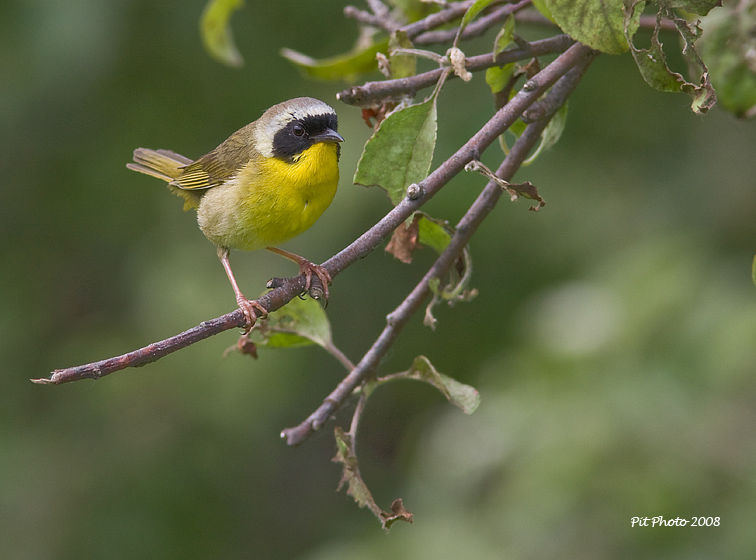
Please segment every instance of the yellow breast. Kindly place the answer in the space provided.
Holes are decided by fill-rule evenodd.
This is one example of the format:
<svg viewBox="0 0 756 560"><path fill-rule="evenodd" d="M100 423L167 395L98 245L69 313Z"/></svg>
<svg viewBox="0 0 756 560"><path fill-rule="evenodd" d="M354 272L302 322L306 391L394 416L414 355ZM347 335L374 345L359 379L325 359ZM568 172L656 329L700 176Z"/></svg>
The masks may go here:
<svg viewBox="0 0 756 560"><path fill-rule="evenodd" d="M246 250L254 250L279 244L301 233L312 226L333 200L339 179L338 162L338 146L332 143L317 143L301 153L292 163L275 158L257 157L240 170L237 176L220 185L209 190L203 197L198 210L198 222L203 233L216 245Z"/></svg>

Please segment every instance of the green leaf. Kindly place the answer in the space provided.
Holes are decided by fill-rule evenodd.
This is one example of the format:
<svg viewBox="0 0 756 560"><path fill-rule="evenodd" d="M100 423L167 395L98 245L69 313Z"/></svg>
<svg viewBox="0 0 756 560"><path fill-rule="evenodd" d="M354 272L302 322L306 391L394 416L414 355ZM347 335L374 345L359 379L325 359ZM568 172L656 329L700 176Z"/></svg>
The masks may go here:
<svg viewBox="0 0 756 560"><path fill-rule="evenodd" d="M464 56L457 47L460 39L466 27L486 8L495 0L476 0L466 11L461 21L451 48L447 51L447 55L451 59L452 65L455 69L455 74L467 81L472 77L468 73L464 73L463 62L461 67L455 61L455 57L450 56L452 52L456 51L456 56L460 61L464 61Z"/></svg>
<svg viewBox="0 0 756 560"><path fill-rule="evenodd" d="M543 139L539 150L547 150L553 147L559 140L566 126L568 111L568 102L565 102L557 111L542 134Z"/></svg>
<svg viewBox="0 0 756 560"><path fill-rule="evenodd" d="M283 307L269 314L265 320L261 320L259 324L252 332L253 342L259 345L264 345L277 348L286 348L306 346L315 344L328 349L332 344L332 337L330 324L326 312L317 301L310 298L303 299L294 298Z"/></svg>
<svg viewBox="0 0 756 560"><path fill-rule="evenodd" d="M366 186L378 186L385 189L394 206L405 197L407 185L423 180L429 172L435 146L437 126L436 95L424 102L403 108L392 113L383 120L373 135L367 142L354 177L354 183Z"/></svg>
<svg viewBox="0 0 756 560"><path fill-rule="evenodd" d="M550 11L546 5L546 0L533 0L532 3L535 8L545 17L554 23L556 23Z"/></svg>
<svg viewBox="0 0 756 560"><path fill-rule="evenodd" d="M703 16L707 14L713 8L721 5L721 0L660 0L658 3L663 6L673 9L677 9Z"/></svg>
<svg viewBox="0 0 756 560"><path fill-rule="evenodd" d="M522 165L529 165L543 152L547 151L557 143L565 129L568 111L568 104L566 101L558 110L551 119L544 130L541 134L541 140L538 147L533 154L524 161Z"/></svg>
<svg viewBox="0 0 756 560"><path fill-rule="evenodd" d="M495 0L476 0L468 9L464 15L461 22L460 27L460 35L464 28L470 23L486 8Z"/></svg>
<svg viewBox="0 0 756 560"><path fill-rule="evenodd" d="M318 60L288 48L281 49L281 55L295 64L306 77L329 81L340 80L353 81L361 74L369 73L377 70L376 54L380 52L384 53L388 51L389 38L385 38L380 41L364 46L358 43L352 50L344 54Z"/></svg>
<svg viewBox="0 0 756 560"><path fill-rule="evenodd" d="M243 0L209 0L202 12L200 28L202 41L209 54L222 63L235 67L241 67L244 61L234 43L229 21L232 13L243 6Z"/></svg>
<svg viewBox="0 0 756 560"><path fill-rule="evenodd" d="M515 19L513 13L507 16L502 27L495 38L493 51L494 57L502 52L513 42L514 38Z"/></svg>
<svg viewBox="0 0 756 560"><path fill-rule="evenodd" d="M517 119L509 128L507 131L513 134L518 139L524 132L528 125L521 119Z"/></svg>
<svg viewBox="0 0 756 560"><path fill-rule="evenodd" d="M633 47L632 52L637 65L645 81L657 90L667 92L679 92L682 79L681 75L672 72L668 67L666 63L666 57L663 51L656 35L653 35L650 49L638 49Z"/></svg>
<svg viewBox="0 0 756 560"><path fill-rule="evenodd" d="M491 67L486 70L485 77L485 81L490 88L492 94L496 94L502 91L506 86L514 72L515 67L515 63L509 63L501 67Z"/></svg>
<svg viewBox="0 0 756 560"><path fill-rule="evenodd" d="M419 217L418 222L418 241L420 244L430 248L440 254L445 250L451 241L452 235L452 230L445 220L435 220L424 214L418 212Z"/></svg>
<svg viewBox="0 0 756 560"><path fill-rule="evenodd" d="M439 10L438 5L422 0L388 0L387 3L392 6L398 9L404 17L405 20L409 23L417 21Z"/></svg>
<svg viewBox="0 0 756 560"><path fill-rule="evenodd" d="M625 24L623 0L545 0L545 4L554 19L561 29L575 39L594 49L611 54L621 54L627 51L629 47L625 33L626 26L632 36L638 28L640 12L636 14L627 27Z"/></svg>
<svg viewBox="0 0 756 560"><path fill-rule="evenodd" d="M515 67L515 63L510 63L500 67L491 67L486 70L485 79L493 94L502 91L507 84L514 71ZM495 56L502 52L513 42L514 34L514 18L511 13L505 21L494 41L493 55Z"/></svg>
<svg viewBox="0 0 756 560"><path fill-rule="evenodd" d="M701 57L706 61L719 102L722 107L741 118L756 118L756 59L752 53L756 53L756 36L752 31L756 26L756 8L746 9L742 3L733 7L729 6L715 10L705 17L702 22L703 33L699 43Z"/></svg>
<svg viewBox="0 0 756 560"><path fill-rule="evenodd" d="M478 392L475 388L460 382L444 374L439 372L425 356L419 356L414 359L411 367L408 371L404 372L404 376L409 379L413 379L425 382L433 386L437 389L453 404L459 408L466 414L471 414L476 410L480 403L480 396Z"/></svg>
<svg viewBox="0 0 756 560"><path fill-rule="evenodd" d="M391 71L391 78L396 79L409 77L415 75L416 71L416 56L404 54L395 54L394 51L399 48L406 49L410 49L414 47L406 32L398 30L391 34L389 41L389 59Z"/></svg>

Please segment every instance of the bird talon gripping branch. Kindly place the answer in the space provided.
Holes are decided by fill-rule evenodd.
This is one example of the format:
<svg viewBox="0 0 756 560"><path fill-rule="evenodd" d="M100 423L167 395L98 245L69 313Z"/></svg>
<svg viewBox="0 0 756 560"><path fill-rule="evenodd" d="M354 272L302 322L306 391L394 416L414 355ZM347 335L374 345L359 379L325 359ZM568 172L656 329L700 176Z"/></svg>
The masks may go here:
<svg viewBox="0 0 756 560"><path fill-rule="evenodd" d="M260 303L255 300L249 300L245 298L237 301L240 309L244 312L247 322L241 334L248 334L255 325L258 319L267 316L267 311Z"/></svg>

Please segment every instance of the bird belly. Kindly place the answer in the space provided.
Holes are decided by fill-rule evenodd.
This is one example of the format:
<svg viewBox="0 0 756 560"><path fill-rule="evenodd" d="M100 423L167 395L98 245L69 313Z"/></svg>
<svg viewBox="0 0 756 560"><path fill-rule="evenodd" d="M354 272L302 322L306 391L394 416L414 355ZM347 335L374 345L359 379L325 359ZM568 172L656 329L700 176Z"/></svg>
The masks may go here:
<svg viewBox="0 0 756 560"><path fill-rule="evenodd" d="M257 157L223 184L209 189L203 197L198 210L198 223L205 236L216 245L250 251L282 243L310 228L330 204L335 194L339 178L337 148L334 144L318 143L305 150L293 163L274 158Z"/></svg>

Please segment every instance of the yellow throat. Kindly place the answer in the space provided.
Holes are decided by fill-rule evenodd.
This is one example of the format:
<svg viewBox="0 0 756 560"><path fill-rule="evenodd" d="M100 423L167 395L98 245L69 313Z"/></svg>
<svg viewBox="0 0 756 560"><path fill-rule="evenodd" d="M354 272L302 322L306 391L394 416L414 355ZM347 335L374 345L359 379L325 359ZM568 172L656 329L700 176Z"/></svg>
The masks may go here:
<svg viewBox="0 0 756 560"><path fill-rule="evenodd" d="M333 200L339 180L338 159L338 146L333 143L315 143L289 162L273 157L255 157L224 185L208 190L200 202L198 210L198 222L204 234L217 245L245 250L255 250L268 246L275 246L298 235L313 225Z"/></svg>

